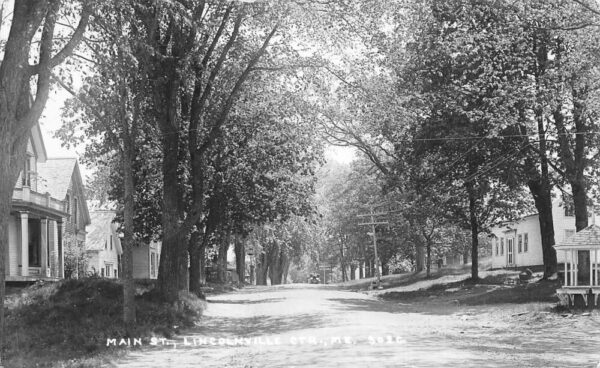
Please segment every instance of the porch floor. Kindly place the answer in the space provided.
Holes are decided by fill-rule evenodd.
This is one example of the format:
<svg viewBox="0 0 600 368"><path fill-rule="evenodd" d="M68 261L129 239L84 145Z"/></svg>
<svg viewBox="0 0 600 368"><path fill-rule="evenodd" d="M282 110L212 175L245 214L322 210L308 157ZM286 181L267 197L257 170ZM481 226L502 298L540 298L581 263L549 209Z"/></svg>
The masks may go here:
<svg viewBox="0 0 600 368"><path fill-rule="evenodd" d="M6 275L5 278L6 283L10 282L29 283L33 283L37 281L54 282L58 281L61 279L57 277L44 277L37 275L24 276L16 275Z"/></svg>

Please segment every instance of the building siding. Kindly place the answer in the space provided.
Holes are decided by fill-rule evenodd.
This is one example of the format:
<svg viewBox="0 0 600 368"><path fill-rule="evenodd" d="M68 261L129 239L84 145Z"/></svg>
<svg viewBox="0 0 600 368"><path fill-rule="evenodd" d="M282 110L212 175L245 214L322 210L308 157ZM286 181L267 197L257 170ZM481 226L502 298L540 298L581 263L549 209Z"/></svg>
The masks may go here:
<svg viewBox="0 0 600 368"><path fill-rule="evenodd" d="M105 249L94 251L89 251L88 256L89 256L88 265L88 272L95 273L101 277L103 268L105 270L104 277L115 278L114 270L117 270L117 274L116 278L120 277L118 269L118 252L116 242L112 244L114 249L110 250L110 235L113 229L107 229L105 239L107 243L107 249ZM106 275L106 266L108 263L112 266L110 275Z"/></svg>
<svg viewBox="0 0 600 368"><path fill-rule="evenodd" d="M543 258L539 220L539 215L532 215L512 223L499 227L492 228L493 239L492 242L492 268L534 266L543 264ZM558 201L554 201L552 210L555 238L555 243L559 243L565 240L566 230L575 231L575 220L574 216L565 216L565 211ZM519 253L518 250L518 235L528 233L528 251ZM514 261L511 266L508 262L507 239L514 238ZM500 253L496 254L496 246L502 243L503 238L504 248L504 254ZM558 263L564 263L564 252L557 252L557 259ZM590 216L589 224L593 223ZM510 227L511 231L507 231Z"/></svg>
<svg viewBox="0 0 600 368"><path fill-rule="evenodd" d="M149 262L150 264L149 255L149 249L147 244L142 244L144 245L137 246L133 248L133 277L142 279L149 278Z"/></svg>
<svg viewBox="0 0 600 368"><path fill-rule="evenodd" d="M149 244L144 244L133 248L133 277L140 279L155 279L157 278L161 246L160 242L154 242L154 241ZM152 272L151 262L152 254L154 254L155 260L155 266L154 275Z"/></svg>
<svg viewBox="0 0 600 368"><path fill-rule="evenodd" d="M17 231L17 220L15 216L10 216L8 225L9 245L8 250L9 254L8 261L8 266L6 274L14 276L19 274L18 264L19 264L18 254L19 256L18 245L19 239Z"/></svg>

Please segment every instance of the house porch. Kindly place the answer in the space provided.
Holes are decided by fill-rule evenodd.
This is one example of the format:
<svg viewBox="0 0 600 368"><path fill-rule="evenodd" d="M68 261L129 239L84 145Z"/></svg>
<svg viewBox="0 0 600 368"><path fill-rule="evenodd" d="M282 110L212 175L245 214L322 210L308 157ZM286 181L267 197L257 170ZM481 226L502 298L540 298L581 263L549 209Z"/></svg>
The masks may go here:
<svg viewBox="0 0 600 368"><path fill-rule="evenodd" d="M600 293L600 228L594 224L576 234L555 247L556 250L564 252L563 277L563 287L557 290L557 294L560 299L562 304L575 306L577 298L583 301L584 307L593 306L598 307L598 301Z"/></svg>
<svg viewBox="0 0 600 368"><path fill-rule="evenodd" d="M62 246L62 219L66 214L59 205L63 204L47 195L39 194L26 187L14 190L11 217L9 221L9 240L8 253L6 259L6 282L20 282L41 279L51 281L64 277L64 258Z"/></svg>

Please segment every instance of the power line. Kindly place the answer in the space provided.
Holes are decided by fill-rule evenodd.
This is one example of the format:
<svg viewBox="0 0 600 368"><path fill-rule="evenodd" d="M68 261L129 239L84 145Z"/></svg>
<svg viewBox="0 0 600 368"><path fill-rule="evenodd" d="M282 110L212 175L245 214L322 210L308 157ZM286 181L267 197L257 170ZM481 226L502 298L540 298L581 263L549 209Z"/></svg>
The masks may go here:
<svg viewBox="0 0 600 368"><path fill-rule="evenodd" d="M470 175L462 181L466 182L465 183L475 179L487 173L509 159L515 157L519 153L530 145L525 145L515 152L511 152L502 156L496 160L491 163L481 171Z"/></svg>

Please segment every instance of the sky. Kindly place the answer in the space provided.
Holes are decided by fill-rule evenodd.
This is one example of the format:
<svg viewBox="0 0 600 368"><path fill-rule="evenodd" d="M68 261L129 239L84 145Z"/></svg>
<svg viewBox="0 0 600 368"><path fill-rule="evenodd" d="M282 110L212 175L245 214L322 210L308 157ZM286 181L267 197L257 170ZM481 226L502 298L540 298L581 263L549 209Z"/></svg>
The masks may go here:
<svg viewBox="0 0 600 368"><path fill-rule="evenodd" d="M326 148L325 153L325 157L328 161L333 160L344 164L348 164L356 158L357 153L355 147L343 147L330 145Z"/></svg>
<svg viewBox="0 0 600 368"><path fill-rule="evenodd" d="M47 152L49 157L73 157L78 156L78 153L83 153L83 147L78 147L76 150L63 148L60 140L54 138L55 131L59 129L62 123L61 116L61 109L64 103L65 95L54 89L50 94L43 114L40 120L40 123Z"/></svg>

